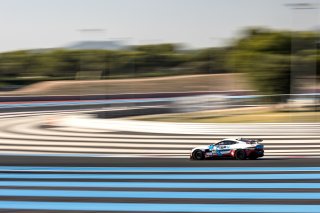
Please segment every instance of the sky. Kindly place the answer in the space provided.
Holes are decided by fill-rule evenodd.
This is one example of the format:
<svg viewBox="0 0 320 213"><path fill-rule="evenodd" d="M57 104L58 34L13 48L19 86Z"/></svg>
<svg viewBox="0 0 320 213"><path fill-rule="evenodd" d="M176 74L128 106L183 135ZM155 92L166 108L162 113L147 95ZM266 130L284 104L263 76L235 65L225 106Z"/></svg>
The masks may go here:
<svg viewBox="0 0 320 213"><path fill-rule="evenodd" d="M127 44L174 43L181 43L190 48L195 48L211 46L222 46L229 43L238 36L242 30L248 27L259 26L275 29L296 30L302 30L319 29L319 6L320 0L197 0L0 0L0 52L24 49L30 49L62 47L74 42L84 40L124 40ZM314 4L316 9L308 10L295 10L285 5L289 3L304 3L306 2ZM91 31L87 29L102 29L99 31Z"/></svg>

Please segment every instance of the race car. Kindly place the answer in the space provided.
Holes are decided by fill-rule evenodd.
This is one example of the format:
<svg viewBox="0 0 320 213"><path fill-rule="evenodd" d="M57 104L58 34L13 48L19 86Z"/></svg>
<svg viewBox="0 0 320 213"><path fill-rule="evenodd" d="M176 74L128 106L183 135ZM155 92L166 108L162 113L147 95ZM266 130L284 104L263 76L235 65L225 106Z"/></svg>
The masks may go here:
<svg viewBox="0 0 320 213"><path fill-rule="evenodd" d="M253 160L264 156L264 145L259 142L263 141L262 139L238 138L236 139L224 139L218 143L209 145L196 147L192 149L190 155L190 159L195 160L213 159L222 158L231 158L239 160L251 159Z"/></svg>

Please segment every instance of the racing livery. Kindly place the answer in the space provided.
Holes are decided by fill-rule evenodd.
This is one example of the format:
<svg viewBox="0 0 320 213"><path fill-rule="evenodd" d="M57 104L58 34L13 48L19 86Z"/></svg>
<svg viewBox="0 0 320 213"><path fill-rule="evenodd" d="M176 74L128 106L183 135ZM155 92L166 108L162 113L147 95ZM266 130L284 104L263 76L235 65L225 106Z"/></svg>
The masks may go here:
<svg viewBox="0 0 320 213"><path fill-rule="evenodd" d="M216 144L212 144L205 146L200 146L192 149L190 155L190 159L195 160L213 159L220 158L232 158L240 160L251 159L256 159L264 156L264 145L261 145L262 139L239 138L237 139L224 139Z"/></svg>

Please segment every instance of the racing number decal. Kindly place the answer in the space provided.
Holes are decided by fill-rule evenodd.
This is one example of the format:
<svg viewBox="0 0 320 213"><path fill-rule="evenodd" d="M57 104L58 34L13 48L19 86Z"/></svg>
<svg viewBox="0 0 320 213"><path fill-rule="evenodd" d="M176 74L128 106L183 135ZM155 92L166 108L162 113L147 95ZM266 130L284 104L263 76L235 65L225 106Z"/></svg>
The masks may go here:
<svg viewBox="0 0 320 213"><path fill-rule="evenodd" d="M217 147L216 152L218 156L222 156L222 155L227 153L230 149L230 146L228 145L224 145Z"/></svg>
<svg viewBox="0 0 320 213"><path fill-rule="evenodd" d="M218 146L216 150L216 152L218 156L222 156L221 150L223 147L222 146Z"/></svg>
<svg viewBox="0 0 320 213"><path fill-rule="evenodd" d="M222 154L220 150L216 150L216 152L218 156L222 156Z"/></svg>

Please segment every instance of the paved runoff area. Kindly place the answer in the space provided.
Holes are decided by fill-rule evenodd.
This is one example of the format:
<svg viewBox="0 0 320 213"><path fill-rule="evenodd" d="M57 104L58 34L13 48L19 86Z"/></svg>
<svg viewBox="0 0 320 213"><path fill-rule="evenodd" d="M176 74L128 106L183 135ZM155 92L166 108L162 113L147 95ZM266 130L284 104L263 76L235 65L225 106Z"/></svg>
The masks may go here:
<svg viewBox="0 0 320 213"><path fill-rule="evenodd" d="M61 157L65 156L96 157L113 157L172 158L188 158L190 151L193 147L215 143L224 138L247 137L262 138L265 146L265 158L315 158L320 157L320 123L285 123L281 124L275 123L241 124L206 124L184 123L171 123L117 119L98 119L85 114L47 114L43 113L13 114L3 114L0 118L0 155L13 155L52 156Z"/></svg>
<svg viewBox="0 0 320 213"><path fill-rule="evenodd" d="M114 167L110 161L114 161L118 159L100 159L100 164L104 161L107 166L101 167L94 159L90 163L95 166L70 166L70 164L51 166L34 166L38 158L24 157L31 166L13 166L13 162L3 159L2 164L8 164L0 167L0 211L5 212L138 212L319 212L320 194L320 167L312 166L306 166L311 159L286 159L287 166L272 167L265 163L268 160L257 160L249 166L244 161L232 166L232 161L205 161L194 164L185 163L180 159L154 159L145 166L142 160L124 159ZM44 157L41 161L50 165L50 160ZM275 163L280 160L275 159L271 163ZM319 166L319 159L315 160ZM75 162L75 157L70 159Z"/></svg>

